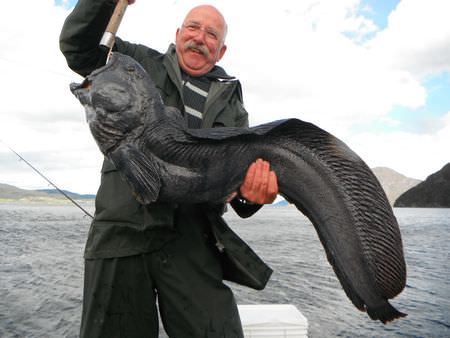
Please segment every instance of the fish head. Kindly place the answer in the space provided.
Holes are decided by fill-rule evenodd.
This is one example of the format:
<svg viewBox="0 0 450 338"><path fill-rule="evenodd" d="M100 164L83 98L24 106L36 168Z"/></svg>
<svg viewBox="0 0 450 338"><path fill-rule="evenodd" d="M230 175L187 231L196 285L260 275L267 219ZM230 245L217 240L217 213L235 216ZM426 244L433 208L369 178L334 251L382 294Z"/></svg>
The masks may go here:
<svg viewBox="0 0 450 338"><path fill-rule="evenodd" d="M73 93L83 106L85 108L86 118L87 122L90 122L94 119L95 115L95 111L93 108L89 89L90 85L87 79L81 83L71 83L70 85L70 89L72 93Z"/></svg>
<svg viewBox="0 0 450 338"><path fill-rule="evenodd" d="M162 105L162 101L156 88L141 65L130 57L115 52L106 65L94 71L80 84L72 84L70 88L72 92L78 99L85 109L87 122L90 126L93 135L102 150L109 148L132 133L138 127L143 125L148 113L152 111L149 107L155 107L155 102Z"/></svg>

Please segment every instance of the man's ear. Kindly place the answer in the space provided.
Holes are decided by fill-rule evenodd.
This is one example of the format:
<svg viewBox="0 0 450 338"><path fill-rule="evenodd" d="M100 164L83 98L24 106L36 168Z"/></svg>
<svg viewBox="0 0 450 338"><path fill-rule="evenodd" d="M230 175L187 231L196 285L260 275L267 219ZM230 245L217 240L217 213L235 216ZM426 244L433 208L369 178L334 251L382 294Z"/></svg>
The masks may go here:
<svg viewBox="0 0 450 338"><path fill-rule="evenodd" d="M217 61L221 60L221 59L225 53L227 48L227 46L225 45L223 45L220 50L218 56Z"/></svg>

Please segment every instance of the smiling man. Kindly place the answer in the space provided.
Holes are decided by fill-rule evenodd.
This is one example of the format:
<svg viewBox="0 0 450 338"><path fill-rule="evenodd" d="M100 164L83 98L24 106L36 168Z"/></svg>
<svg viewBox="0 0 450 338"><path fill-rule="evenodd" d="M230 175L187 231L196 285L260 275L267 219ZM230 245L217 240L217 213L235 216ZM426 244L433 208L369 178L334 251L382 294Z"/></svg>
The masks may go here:
<svg viewBox="0 0 450 338"><path fill-rule="evenodd" d="M225 40L227 29L226 23L222 15L212 6L205 5L194 8L190 11L186 17L181 28L178 28L176 34L176 49L180 66L185 72L193 76L201 76L209 72L223 56L226 50Z"/></svg>
<svg viewBox="0 0 450 338"><path fill-rule="evenodd" d="M184 204L156 203L140 206L112 163L105 158L101 172L101 182L96 198L96 210L85 248L85 271L82 319L80 337L158 337L158 307L165 330L172 337L244 337L235 300L230 288L223 283L224 278L255 289L264 289L272 270L237 236L229 228L221 217L225 205L189 204L188 196ZM227 27L224 17L215 7L203 5L192 9L176 32L175 45L171 44L166 53L116 38L114 51L129 55L138 61L152 77L165 104L177 108L184 117L189 128L244 127L248 125L248 115L243 106L240 82L215 64L224 56ZM80 0L65 22L60 37L60 47L71 69L85 77L106 60L106 53L98 46L115 5L115 0ZM264 204L272 203L278 193L277 178L267 162L260 159L250 166L242 186L228 201L241 217L250 217Z"/></svg>

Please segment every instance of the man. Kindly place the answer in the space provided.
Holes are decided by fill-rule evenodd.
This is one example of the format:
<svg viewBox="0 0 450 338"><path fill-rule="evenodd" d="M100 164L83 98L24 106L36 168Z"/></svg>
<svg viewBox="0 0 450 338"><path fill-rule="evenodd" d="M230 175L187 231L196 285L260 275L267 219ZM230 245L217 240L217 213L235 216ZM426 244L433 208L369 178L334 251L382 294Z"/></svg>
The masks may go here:
<svg viewBox="0 0 450 338"><path fill-rule="evenodd" d="M112 163L105 159L102 169L101 184L97 194L95 216L90 229L85 250L85 275L81 337L158 337L158 316L156 300L164 327L170 337L243 337L242 329L236 304L231 290L223 283L223 278L257 289L263 289L272 272L247 245L228 228L222 217L223 205L200 205L156 203L145 206L138 203ZM189 128L212 127L243 127L248 125L248 116L243 106L240 83L216 65L226 51L225 40L227 25L221 13L215 7L204 5L192 9L176 32L176 42L163 54L147 47L116 39L115 51L132 56L143 66L153 79L166 105L177 107L186 119ZM105 62L106 54L97 46L115 6L115 0L80 0L64 24L60 38L60 46L70 68L84 76ZM277 180L268 163L260 159L250 166L243 184L228 200L241 217L249 217L264 204L272 203L278 193Z"/></svg>

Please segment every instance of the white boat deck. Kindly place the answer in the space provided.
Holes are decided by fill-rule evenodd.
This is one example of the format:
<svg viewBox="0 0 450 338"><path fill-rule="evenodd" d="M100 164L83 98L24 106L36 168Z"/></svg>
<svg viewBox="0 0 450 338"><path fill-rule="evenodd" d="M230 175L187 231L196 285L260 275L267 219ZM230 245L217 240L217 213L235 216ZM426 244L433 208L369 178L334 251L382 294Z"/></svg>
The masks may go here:
<svg viewBox="0 0 450 338"><path fill-rule="evenodd" d="M308 321L294 305L288 304L270 304L266 305L259 304L255 305L238 305L245 338L281 338L279 337L300 338L307 337Z"/></svg>

